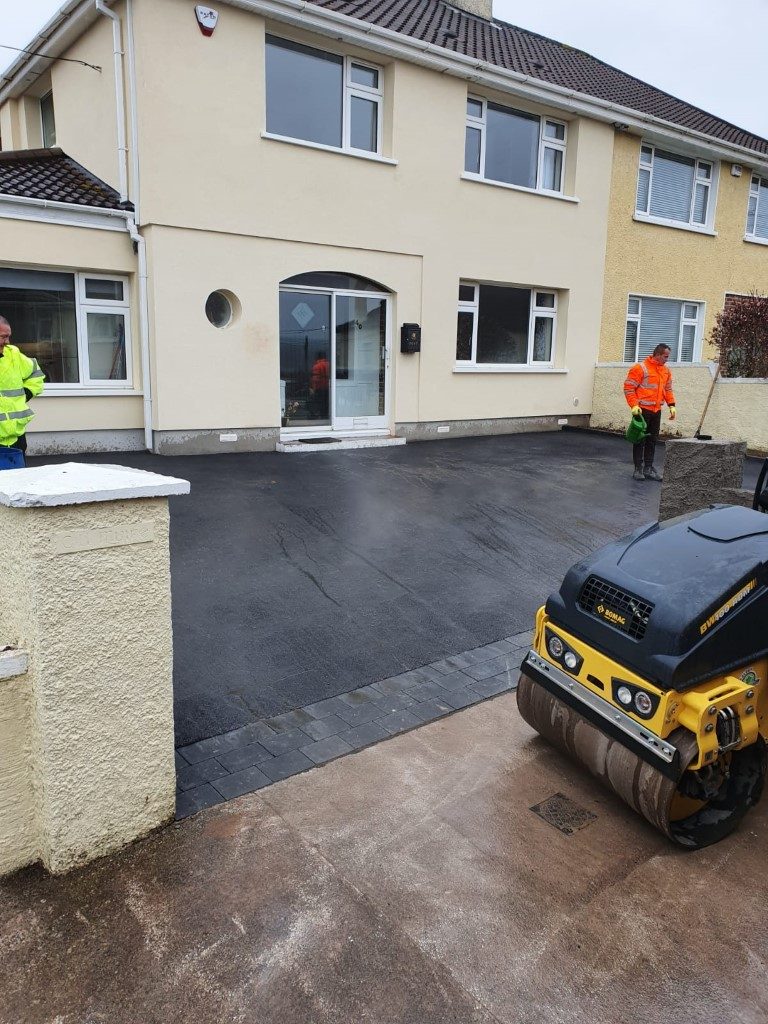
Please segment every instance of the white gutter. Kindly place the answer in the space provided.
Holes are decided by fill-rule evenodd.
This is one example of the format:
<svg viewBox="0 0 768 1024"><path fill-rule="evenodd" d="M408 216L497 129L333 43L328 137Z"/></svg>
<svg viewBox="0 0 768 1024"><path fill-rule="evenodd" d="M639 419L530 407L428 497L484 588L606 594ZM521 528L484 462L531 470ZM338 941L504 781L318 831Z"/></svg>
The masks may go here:
<svg viewBox="0 0 768 1024"><path fill-rule="evenodd" d="M347 42L444 73L571 111L596 120L628 127L643 133L651 132L660 138L696 145L721 158L768 171L768 156L747 147L726 143L710 135L583 93L550 83L436 46L310 3L305 0L222 0L228 5L259 14L267 18Z"/></svg>
<svg viewBox="0 0 768 1024"><path fill-rule="evenodd" d="M121 39L121 22L119 17L104 4L103 0L95 0L95 7L97 11L112 21L113 37L113 52L116 106L116 120L118 159L119 189L121 203L125 203L128 199L127 162L127 151L125 125L126 121L126 113L123 78L123 53Z"/></svg>
<svg viewBox="0 0 768 1024"><path fill-rule="evenodd" d="M24 91L38 77L51 67L51 58L57 57L81 35L97 16L91 0L67 0L26 47L33 54L21 53L5 71L0 79L0 104Z"/></svg>
<svg viewBox="0 0 768 1024"><path fill-rule="evenodd" d="M17 196L0 192L0 201L25 206L58 210L70 213L80 212L107 218L117 218L123 220L130 216L129 212L120 209L96 207L28 197Z"/></svg>

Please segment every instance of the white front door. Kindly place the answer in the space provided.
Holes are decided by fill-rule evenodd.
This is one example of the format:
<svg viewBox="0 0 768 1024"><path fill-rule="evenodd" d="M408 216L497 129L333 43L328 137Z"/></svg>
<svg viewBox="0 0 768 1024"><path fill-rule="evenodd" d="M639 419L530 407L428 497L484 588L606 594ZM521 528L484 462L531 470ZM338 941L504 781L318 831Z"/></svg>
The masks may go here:
<svg viewBox="0 0 768 1024"><path fill-rule="evenodd" d="M284 427L303 432L335 431L347 433L388 428L389 361L389 297L382 293L285 287L280 291L280 377L282 422Z"/></svg>
<svg viewBox="0 0 768 1024"><path fill-rule="evenodd" d="M388 300L386 296L361 293L337 293L333 295L334 331L331 404L333 428L344 432L381 428L387 426L388 330Z"/></svg>

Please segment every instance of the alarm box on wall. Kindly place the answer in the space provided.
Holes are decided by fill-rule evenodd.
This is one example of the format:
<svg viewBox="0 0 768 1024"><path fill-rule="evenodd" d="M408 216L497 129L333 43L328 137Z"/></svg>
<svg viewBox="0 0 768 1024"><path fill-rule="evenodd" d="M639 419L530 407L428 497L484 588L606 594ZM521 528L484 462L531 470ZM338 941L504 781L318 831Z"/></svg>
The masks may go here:
<svg viewBox="0 0 768 1024"><path fill-rule="evenodd" d="M415 353L420 352L421 346L421 329L420 325L412 323L403 323L401 329L401 353Z"/></svg>

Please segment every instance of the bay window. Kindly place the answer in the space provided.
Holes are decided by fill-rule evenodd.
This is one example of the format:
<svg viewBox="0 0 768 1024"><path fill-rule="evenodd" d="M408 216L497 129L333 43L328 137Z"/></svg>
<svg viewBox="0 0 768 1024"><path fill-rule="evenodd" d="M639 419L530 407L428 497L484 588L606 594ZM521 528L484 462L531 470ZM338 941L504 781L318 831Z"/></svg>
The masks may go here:
<svg viewBox="0 0 768 1024"><path fill-rule="evenodd" d="M752 175L748 203L748 210L746 232L747 237L759 239L768 241L768 180Z"/></svg>
<svg viewBox="0 0 768 1024"><path fill-rule="evenodd" d="M556 330L557 296L555 291L461 282L459 286L456 355L457 367L486 366L534 366L549 367L553 365Z"/></svg>
<svg viewBox="0 0 768 1024"><path fill-rule="evenodd" d="M272 36L266 36L266 70L267 132L272 135L345 151L380 155L381 145L383 86L381 68L362 61Z"/></svg>
<svg viewBox="0 0 768 1024"><path fill-rule="evenodd" d="M510 108L476 97L469 96L467 101L465 135L465 174L533 190L561 193L566 144L566 127L565 123Z"/></svg>
<svg viewBox="0 0 768 1024"><path fill-rule="evenodd" d="M74 388L126 388L131 382L130 320L128 282L125 278L93 274L11 268L0 268L0 313L11 323L13 343L29 356L37 359L49 385L60 385L62 391Z"/></svg>
<svg viewBox="0 0 768 1024"><path fill-rule="evenodd" d="M711 227L714 211L713 183L714 179L714 166L712 162L666 151L644 143L641 148L636 197L636 213L681 225L703 228Z"/></svg>
<svg viewBox="0 0 768 1024"><path fill-rule="evenodd" d="M651 354L658 343L670 346L670 362L691 363L698 358L703 317L700 302L644 296L629 296L627 310L624 361L630 363L642 361Z"/></svg>

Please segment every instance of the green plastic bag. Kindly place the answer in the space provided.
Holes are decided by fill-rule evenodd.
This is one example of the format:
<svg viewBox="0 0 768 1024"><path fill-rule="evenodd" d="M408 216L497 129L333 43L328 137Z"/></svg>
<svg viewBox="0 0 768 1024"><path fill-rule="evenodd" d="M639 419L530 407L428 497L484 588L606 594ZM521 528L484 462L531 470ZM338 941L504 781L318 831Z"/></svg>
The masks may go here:
<svg viewBox="0 0 768 1024"><path fill-rule="evenodd" d="M625 435L626 439L632 444L636 444L643 440L647 434L647 428L645 420L642 416L633 416L627 429Z"/></svg>

